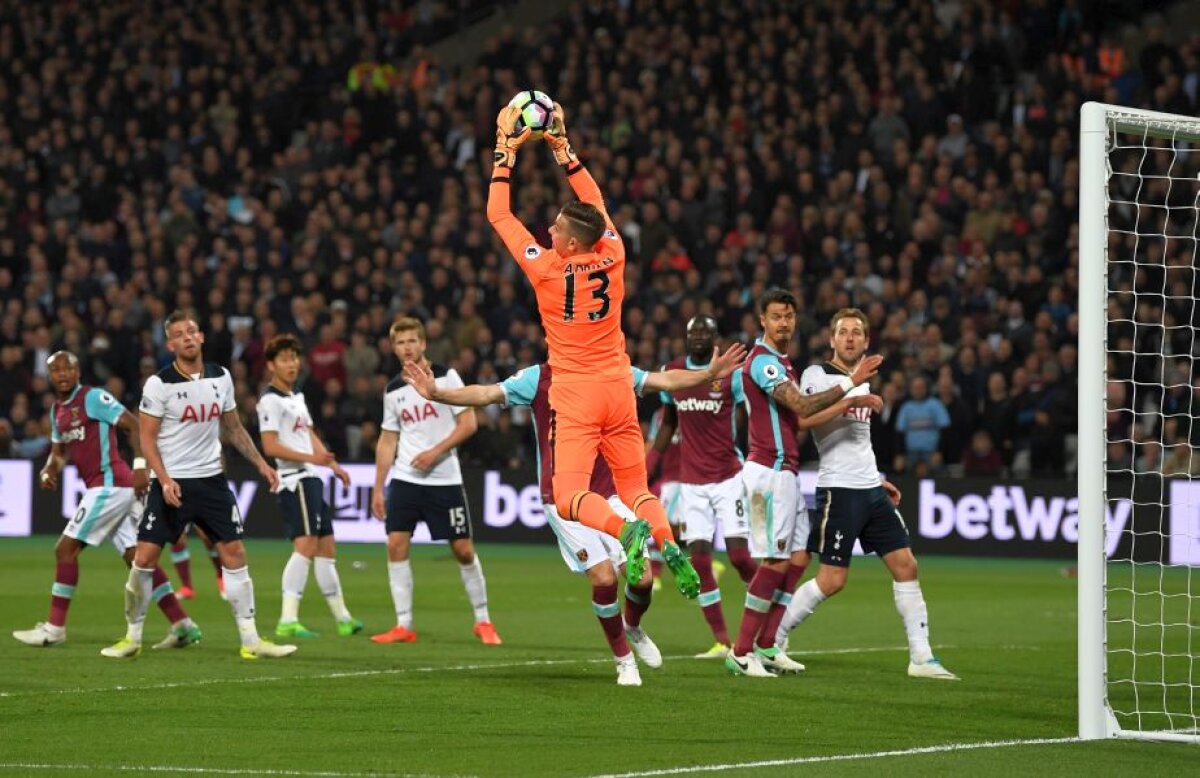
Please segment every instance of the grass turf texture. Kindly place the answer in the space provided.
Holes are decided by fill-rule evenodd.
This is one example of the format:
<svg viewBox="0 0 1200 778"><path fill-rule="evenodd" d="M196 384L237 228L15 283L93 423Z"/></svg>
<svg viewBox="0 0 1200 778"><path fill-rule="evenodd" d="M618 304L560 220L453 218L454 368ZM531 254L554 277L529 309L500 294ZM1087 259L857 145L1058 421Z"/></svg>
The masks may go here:
<svg viewBox="0 0 1200 778"><path fill-rule="evenodd" d="M192 563L198 598L186 605L205 631L202 645L179 651L150 651L167 627L156 608L147 619L146 649L136 661L102 659L97 651L123 635L121 585L126 572L110 547L85 552L65 645L49 649L24 647L7 634L45 618L52 575L52 538L0 540L0 774L78 775L82 770L31 765L88 766L93 776L164 766L264 773L576 776L911 749L944 744L1075 735L1075 581L1062 577L1059 563L925 558L921 569L937 654L965 681L954 683L907 679L907 654L885 571L874 558L856 559L849 588L792 635L793 654L809 665L806 675L767 681L727 677L718 662L680 658L707 648L712 641L697 606L664 587L643 623L669 660L660 672L642 668L643 688L621 688L591 609L587 580L567 573L553 547L492 546L481 548L494 620L506 644L487 648L475 639L458 569L443 547L419 547L414 554L416 644L377 646L361 636L340 639L314 581L309 582L300 618L323 637L300 642L301 652L284 660L241 661L229 607L217 597L210 566L196 543ZM1107 741L1025 746L723 771L730 776L893 773L1010 775L1015 773L1184 774L1195 766L1194 746ZM345 544L338 563L348 604L372 634L394 623L382 547ZM291 547L280 541L253 541L248 545L262 634L270 635L279 613L279 576ZM730 570L722 579L727 619L735 630L745 589Z"/></svg>

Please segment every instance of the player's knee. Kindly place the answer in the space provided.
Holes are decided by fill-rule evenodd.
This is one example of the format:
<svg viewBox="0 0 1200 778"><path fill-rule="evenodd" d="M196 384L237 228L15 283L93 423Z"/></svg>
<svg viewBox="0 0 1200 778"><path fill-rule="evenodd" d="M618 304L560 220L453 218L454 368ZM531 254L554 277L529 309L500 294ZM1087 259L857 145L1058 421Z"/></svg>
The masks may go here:
<svg viewBox="0 0 1200 778"><path fill-rule="evenodd" d="M711 542L706 540L694 540L688 543L688 549L690 554L702 554L711 555L713 552L713 547Z"/></svg>
<svg viewBox="0 0 1200 778"><path fill-rule="evenodd" d="M587 569L587 575L593 587L602 587L615 586L617 581L615 569L611 563L603 563Z"/></svg>
<svg viewBox="0 0 1200 778"><path fill-rule="evenodd" d="M817 577L817 585L826 598L832 597L841 591L845 586L848 575L848 570L844 568L840 568L828 565L822 565Z"/></svg>
<svg viewBox="0 0 1200 778"><path fill-rule="evenodd" d="M318 544L317 538L313 536L303 536L295 538L293 542L295 551L310 560L316 555Z"/></svg>
<svg viewBox="0 0 1200 778"><path fill-rule="evenodd" d="M556 509L560 518L570 521L579 521L579 512L581 503L588 493L586 490L577 490L569 491L564 489L555 491Z"/></svg>
<svg viewBox="0 0 1200 778"><path fill-rule="evenodd" d="M64 535L59 538L55 548L55 554L56 562L61 563L69 563L75 561L78 557L82 549L82 544Z"/></svg>
<svg viewBox="0 0 1200 778"><path fill-rule="evenodd" d="M133 566L143 569L151 569L157 565L161 551L161 547L150 543L143 544L139 543L134 554L132 562Z"/></svg>
<svg viewBox="0 0 1200 778"><path fill-rule="evenodd" d="M244 545L239 541L233 541L220 544L217 548L218 550L218 557L223 567L230 570L234 570L246 567L247 563Z"/></svg>
<svg viewBox="0 0 1200 778"><path fill-rule="evenodd" d="M902 582L907 582L917 580L918 576L918 566L915 558L909 555L907 559L900 560L892 569L894 581Z"/></svg>
<svg viewBox="0 0 1200 778"><path fill-rule="evenodd" d="M388 534L387 539L387 552L389 561L398 562L407 560L409 555L410 545L410 538L407 533L393 532Z"/></svg>
<svg viewBox="0 0 1200 778"><path fill-rule="evenodd" d="M451 550L458 562L462 565L467 565L472 564L475 558L475 554L473 548L473 544L470 539L455 540L451 542Z"/></svg>

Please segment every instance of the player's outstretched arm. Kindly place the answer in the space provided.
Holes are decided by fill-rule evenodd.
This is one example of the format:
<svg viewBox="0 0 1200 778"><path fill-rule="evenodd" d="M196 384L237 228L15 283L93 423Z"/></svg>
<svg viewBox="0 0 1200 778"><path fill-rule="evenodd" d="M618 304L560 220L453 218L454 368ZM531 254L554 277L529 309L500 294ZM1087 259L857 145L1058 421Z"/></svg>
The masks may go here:
<svg viewBox="0 0 1200 778"><path fill-rule="evenodd" d="M149 472L147 468L147 461L142 453L139 419L127 410L123 410L117 420L117 427L124 431L134 456L132 466L134 492L139 496L145 495L149 487Z"/></svg>
<svg viewBox="0 0 1200 778"><path fill-rule="evenodd" d="M543 136L553 153L558 164L563 167L573 191L580 200L596 207L603 213L608 229L614 229L606 209L601 191L593 178L580 161L567 135L563 107L556 101L550 126Z"/></svg>
<svg viewBox="0 0 1200 778"><path fill-rule="evenodd" d="M441 388L437 386L433 373L428 367L411 361L405 363L402 374L403 378L425 399L449 405L464 407L483 407L495 404L503 404L505 400L504 392L499 385L470 385L459 388Z"/></svg>
<svg viewBox="0 0 1200 778"><path fill-rule="evenodd" d="M742 344L736 342L723 355L719 348L715 348L707 370L698 370L678 369L649 373L645 382L644 391L658 391L673 392L695 387L716 380L726 378L744 362L747 352Z"/></svg>
<svg viewBox="0 0 1200 778"><path fill-rule="evenodd" d="M778 385L773 391L772 395L776 402L793 411L801 418L807 417L830 408L843 399L847 389L838 385L816 394L808 395L803 394L797 384L793 381L787 381Z"/></svg>
<svg viewBox="0 0 1200 778"><path fill-rule="evenodd" d="M867 381L875 375L883 361L881 356L873 355L862 360L848 378L843 379L843 383L834 386L819 393L806 395L802 393L799 386L793 381L786 381L776 386L772 392L775 401L796 413L801 419L812 416L829 408L843 399L849 390Z"/></svg>
<svg viewBox="0 0 1200 778"><path fill-rule="evenodd" d="M487 218L513 257L520 263L528 259L536 259L541 253L532 235L511 212L511 175L517 152L532 132L527 128L524 132L514 135L519 110L508 105L497 115L497 141L494 154L495 160L487 201ZM526 252L530 252L531 256L526 257Z"/></svg>
<svg viewBox="0 0 1200 778"><path fill-rule="evenodd" d="M278 472L267 464L254 444L252 439L244 427L235 409L222 413L220 422L222 431L226 439L249 461L254 465L261 475L268 483L272 492L278 488L280 481Z"/></svg>

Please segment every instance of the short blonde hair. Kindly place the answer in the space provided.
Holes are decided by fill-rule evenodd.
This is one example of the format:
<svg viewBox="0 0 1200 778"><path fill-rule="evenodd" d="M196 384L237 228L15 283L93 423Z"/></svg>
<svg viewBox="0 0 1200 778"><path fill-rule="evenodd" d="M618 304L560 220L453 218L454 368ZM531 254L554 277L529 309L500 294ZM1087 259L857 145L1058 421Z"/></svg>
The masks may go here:
<svg viewBox="0 0 1200 778"><path fill-rule="evenodd" d="M416 331L420 341L426 342L426 332L423 323L418 319L411 317L404 317L395 321L391 326L389 332L389 341L394 341L395 336L399 333L411 331Z"/></svg>
<svg viewBox="0 0 1200 778"><path fill-rule="evenodd" d="M832 316L830 324L831 329L831 333L836 332L838 324L842 319L849 318L855 318L859 320L863 327L864 335L869 338L870 334L870 324L866 315L862 310L855 308L844 308L839 310Z"/></svg>

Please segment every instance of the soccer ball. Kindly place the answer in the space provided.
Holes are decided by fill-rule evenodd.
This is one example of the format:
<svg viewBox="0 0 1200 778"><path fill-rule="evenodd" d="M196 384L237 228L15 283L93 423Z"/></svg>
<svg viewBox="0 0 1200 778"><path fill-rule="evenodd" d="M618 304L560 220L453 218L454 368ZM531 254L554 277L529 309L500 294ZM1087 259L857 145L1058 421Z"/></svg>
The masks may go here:
<svg viewBox="0 0 1200 778"><path fill-rule="evenodd" d="M534 90L519 92L508 104L521 110L516 129L518 133L529 127L532 131L532 139L540 138L546 130L550 128L554 106L553 100L543 92Z"/></svg>

